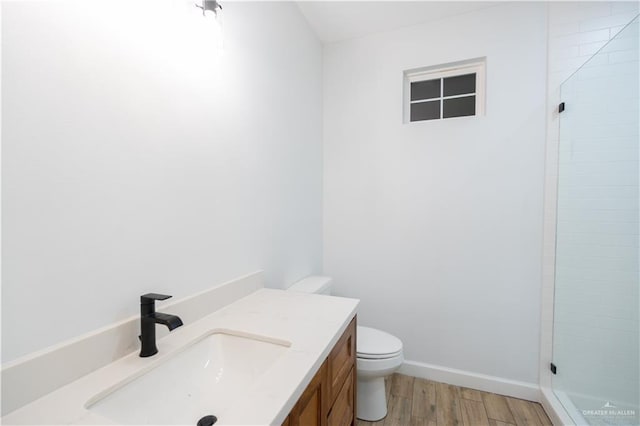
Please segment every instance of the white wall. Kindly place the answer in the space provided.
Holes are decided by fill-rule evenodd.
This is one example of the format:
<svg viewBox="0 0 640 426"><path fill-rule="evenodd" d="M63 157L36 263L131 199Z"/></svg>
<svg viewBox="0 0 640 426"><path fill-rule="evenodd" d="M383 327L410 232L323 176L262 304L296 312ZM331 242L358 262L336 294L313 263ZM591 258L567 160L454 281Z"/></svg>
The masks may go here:
<svg viewBox="0 0 640 426"><path fill-rule="evenodd" d="M218 55L219 43L213 22L204 22L189 0L118 2L2 2L3 221L2 362L7 361L137 313L140 293L155 291L181 297L263 267L268 287L282 287L310 273L321 272L321 210L322 165L321 129L322 47L293 3L225 3L224 8L224 55Z"/></svg>
<svg viewBox="0 0 640 426"><path fill-rule="evenodd" d="M430 23L327 45L324 57L324 273L335 277L336 294L361 298L360 323L389 331L404 340L406 359L536 384L538 377L538 364L545 124L546 5L521 3L502 5ZM487 56L487 104L485 117L402 124L402 70L473 58Z"/></svg>

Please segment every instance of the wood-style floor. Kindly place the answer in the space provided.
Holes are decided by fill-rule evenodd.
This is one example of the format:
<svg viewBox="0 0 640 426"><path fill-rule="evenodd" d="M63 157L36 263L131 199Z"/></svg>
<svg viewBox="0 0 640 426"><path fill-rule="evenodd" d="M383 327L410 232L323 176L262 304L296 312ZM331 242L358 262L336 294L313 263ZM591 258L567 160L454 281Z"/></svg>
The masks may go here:
<svg viewBox="0 0 640 426"><path fill-rule="evenodd" d="M388 405L388 416L379 422L369 422L358 420L357 426L503 426L548 426L552 424L540 404L532 402L499 395L398 374L394 374L386 380L386 389Z"/></svg>

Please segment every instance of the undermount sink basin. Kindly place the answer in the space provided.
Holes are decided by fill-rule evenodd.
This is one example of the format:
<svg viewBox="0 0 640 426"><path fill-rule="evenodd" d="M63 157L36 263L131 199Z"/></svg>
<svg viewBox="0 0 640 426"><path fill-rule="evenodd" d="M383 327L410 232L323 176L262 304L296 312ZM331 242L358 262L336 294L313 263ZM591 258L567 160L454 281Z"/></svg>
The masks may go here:
<svg viewBox="0 0 640 426"><path fill-rule="evenodd" d="M87 409L118 424L171 424L196 425L199 419L207 415L215 415L223 423L225 410L234 402L281 356L288 350L289 342L253 336L244 336L225 331L207 334L151 369L130 378L91 399L86 405Z"/></svg>

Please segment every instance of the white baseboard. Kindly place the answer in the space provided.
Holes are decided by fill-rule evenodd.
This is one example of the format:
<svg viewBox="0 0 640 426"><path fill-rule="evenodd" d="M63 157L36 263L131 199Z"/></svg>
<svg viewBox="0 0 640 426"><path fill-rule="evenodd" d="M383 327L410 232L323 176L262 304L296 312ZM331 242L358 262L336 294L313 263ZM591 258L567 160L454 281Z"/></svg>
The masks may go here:
<svg viewBox="0 0 640 426"><path fill-rule="evenodd" d="M536 384L518 381L460 370L434 365L411 361L405 361L398 371L398 373L450 384L518 398L536 402L540 402L541 398L540 387Z"/></svg>

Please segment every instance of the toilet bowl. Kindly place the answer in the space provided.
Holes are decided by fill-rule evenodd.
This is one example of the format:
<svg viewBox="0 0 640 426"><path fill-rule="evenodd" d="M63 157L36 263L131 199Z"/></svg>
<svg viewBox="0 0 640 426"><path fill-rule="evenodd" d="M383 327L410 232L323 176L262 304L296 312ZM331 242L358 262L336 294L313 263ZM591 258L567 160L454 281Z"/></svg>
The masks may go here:
<svg viewBox="0 0 640 426"><path fill-rule="evenodd" d="M356 335L357 405L357 417L362 420L371 421L377 421L387 416L387 405L384 378L398 369L404 360L402 343L400 339L386 332L369 327L357 326ZM292 285L288 290L308 293L331 295L331 277L310 276Z"/></svg>
<svg viewBox="0 0 640 426"><path fill-rule="evenodd" d="M358 325L357 332L356 354L357 370L357 417L362 420L371 421L377 421L387 416L387 405L384 378L397 370L404 361L402 342L396 337L383 331Z"/></svg>

